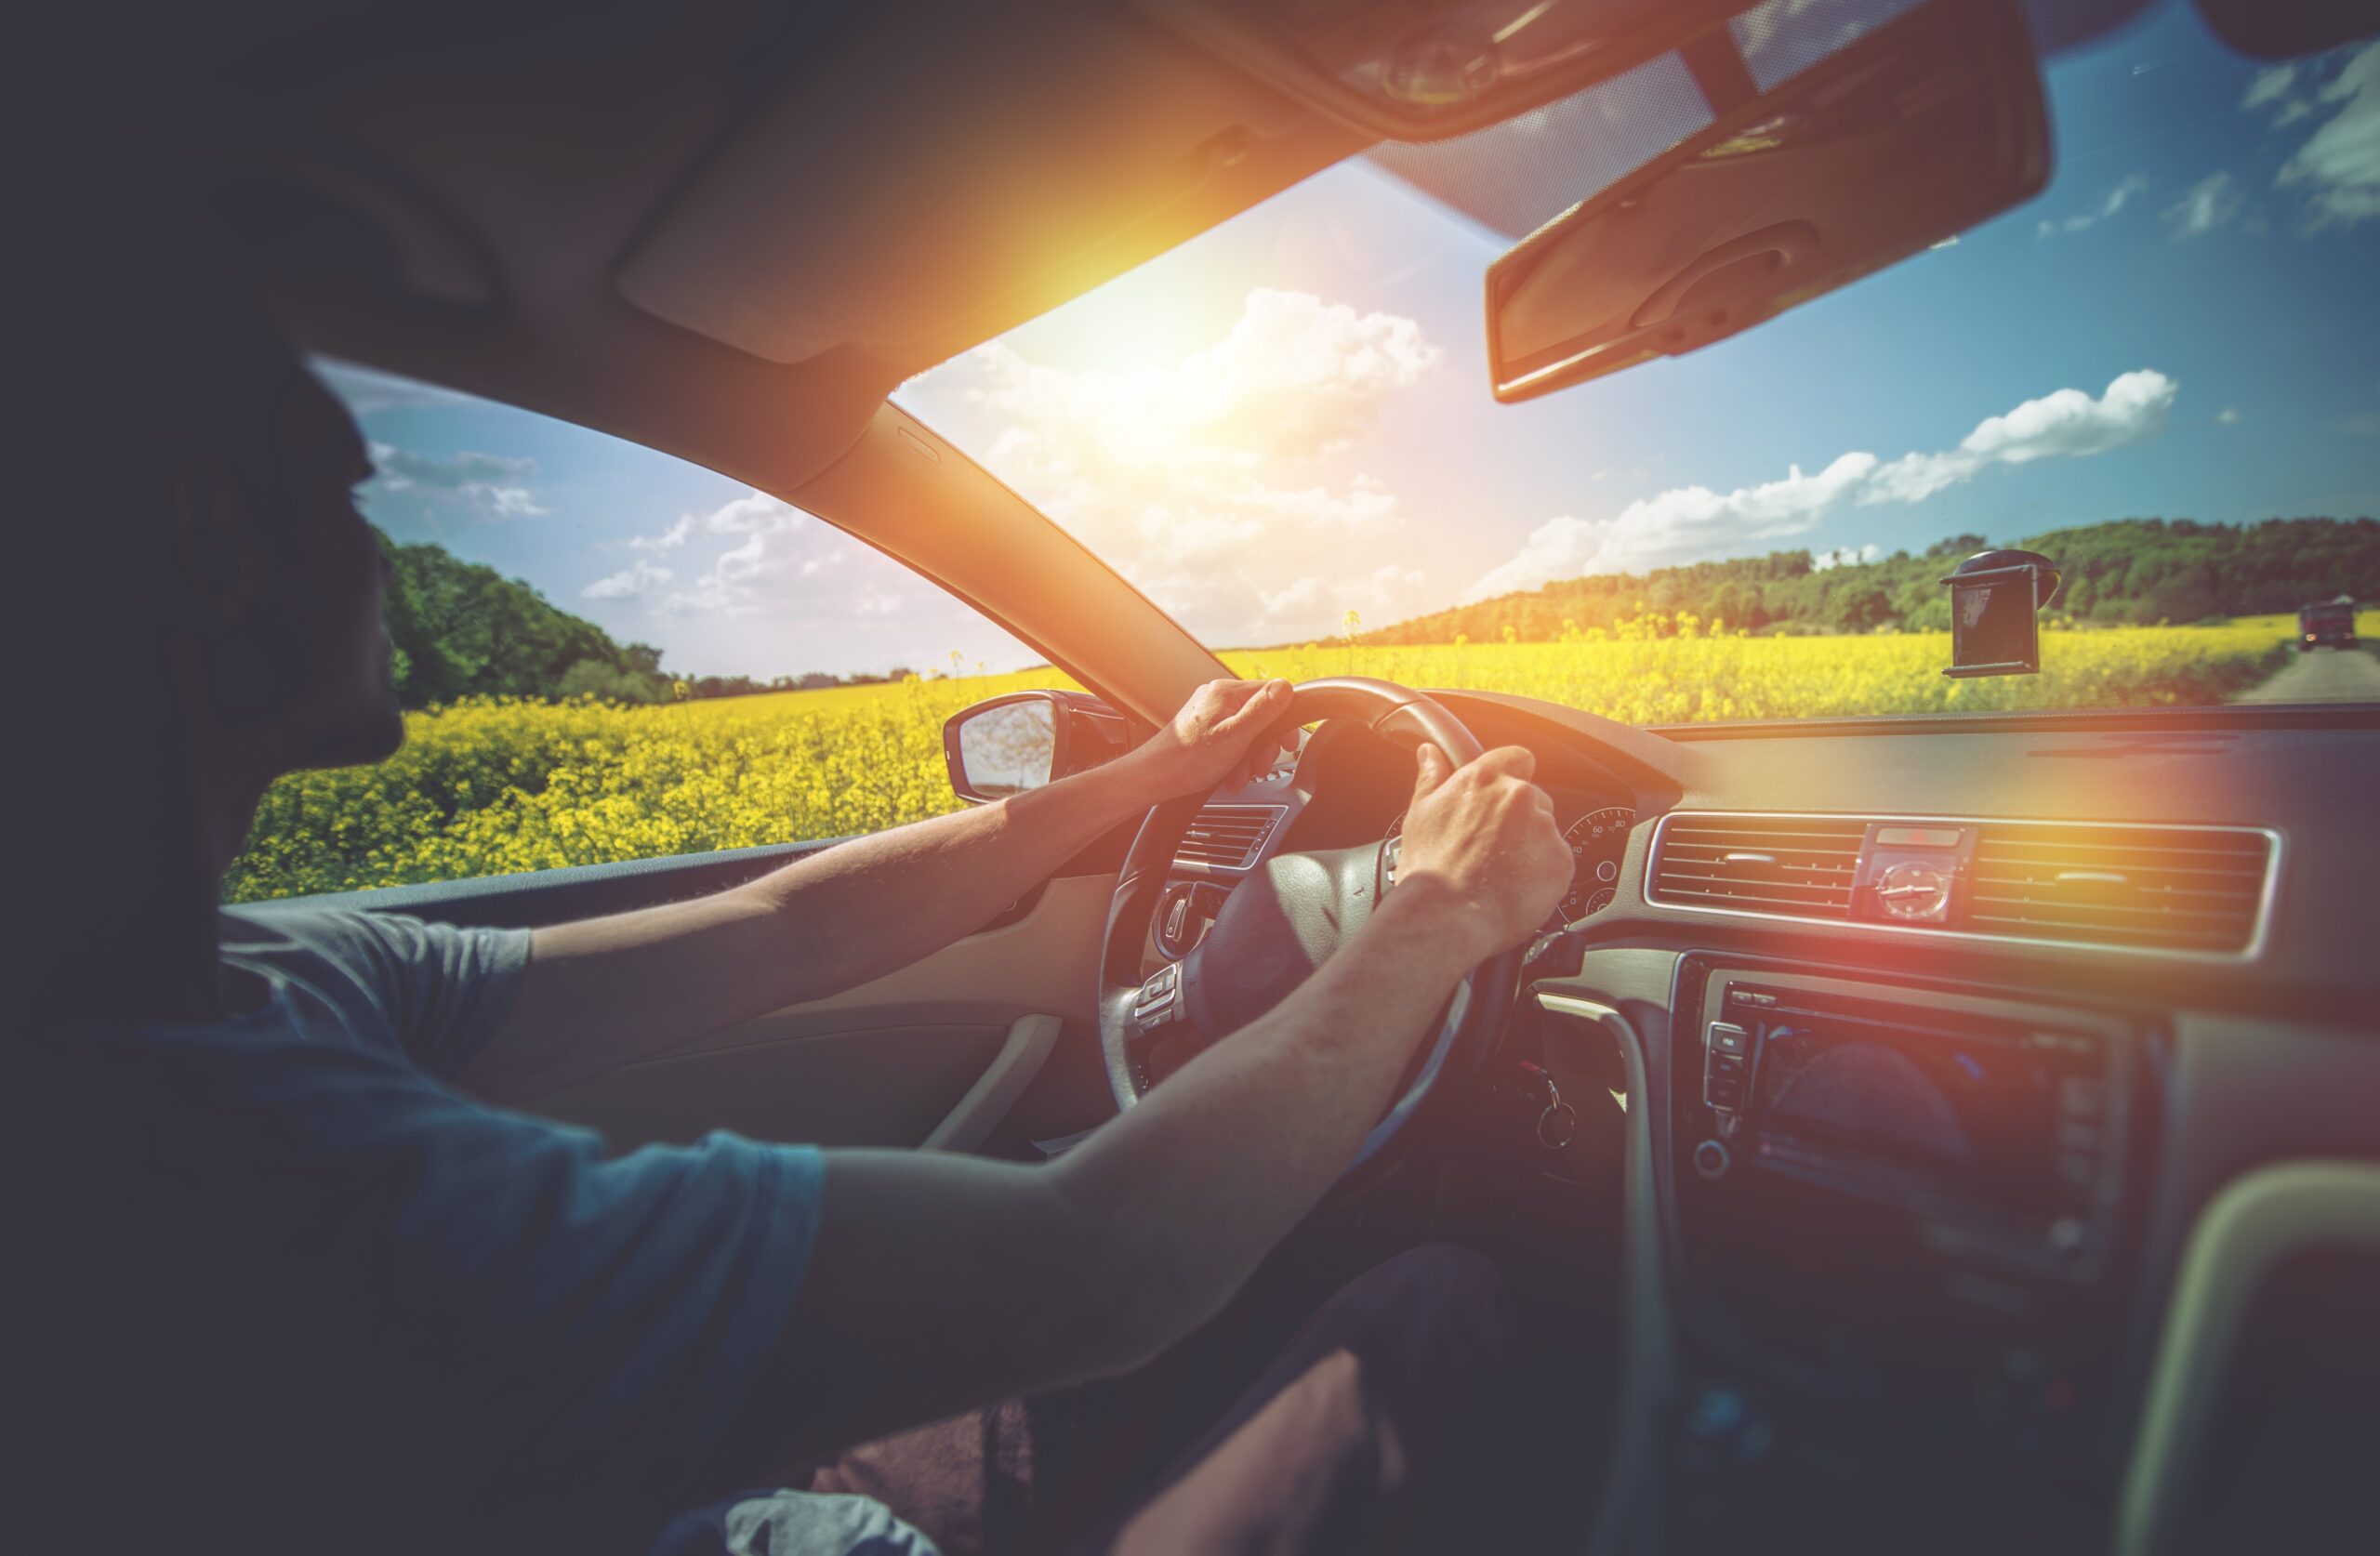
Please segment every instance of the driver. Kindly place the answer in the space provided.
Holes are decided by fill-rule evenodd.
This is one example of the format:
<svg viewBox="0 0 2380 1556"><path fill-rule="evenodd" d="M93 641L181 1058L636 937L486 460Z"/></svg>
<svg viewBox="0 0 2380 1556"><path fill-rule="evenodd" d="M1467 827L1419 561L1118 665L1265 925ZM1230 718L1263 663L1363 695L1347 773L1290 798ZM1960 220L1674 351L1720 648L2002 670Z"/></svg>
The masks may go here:
<svg viewBox="0 0 2380 1556"><path fill-rule="evenodd" d="M81 433L45 451L60 467L105 473L111 608L59 598L24 601L106 715L77 719L84 775L50 785L31 856L47 898L18 994L36 1009L9 1086L15 1320L8 1373L20 1454L9 1543L30 1549L920 1551L1023 1546L1136 1550L1471 1544L1492 1483L1496 1388L1514 1363L1507 1298L1484 1260L1446 1247L1408 1252L1341 1293L1221 1418L1065 1497L1049 1482L1063 1462L1097 1463L1133 1399L1074 1418L1072 1446L1032 1431L1018 1399L1208 1353L1183 1351L1347 1166L1459 979L1543 921L1567 887L1569 859L1525 750L1501 749L1458 769L1434 745L1420 749L1395 891L1302 987L1064 1155L1038 1167L953 1154L769 1145L729 1135L613 1155L599 1136L509 1106L893 970L968 933L1111 827L1272 760L1287 684L1212 681L1130 756L1033 793L852 841L695 901L526 930L457 929L393 915L297 906L218 910L218 886L267 785L287 772L385 758L403 740L381 614L389 568L351 496L373 467L350 417L235 288L153 280L96 327L126 349L86 379L47 385Z"/></svg>

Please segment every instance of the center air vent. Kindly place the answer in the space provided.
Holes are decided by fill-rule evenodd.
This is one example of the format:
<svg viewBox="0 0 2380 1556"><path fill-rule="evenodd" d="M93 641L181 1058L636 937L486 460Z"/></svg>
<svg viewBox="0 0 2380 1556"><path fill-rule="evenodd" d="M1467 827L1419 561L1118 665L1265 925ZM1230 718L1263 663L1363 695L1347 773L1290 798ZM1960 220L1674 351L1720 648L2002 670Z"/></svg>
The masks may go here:
<svg viewBox="0 0 2380 1556"><path fill-rule="evenodd" d="M1964 921L1972 931L2137 948L2238 955L2250 949L2256 936L2271 860L2271 839L2264 833L2241 829L2045 824L1997 822L1981 824L1973 864Z"/></svg>
<svg viewBox="0 0 2380 1556"><path fill-rule="evenodd" d="M1651 899L1673 905L1715 907L1817 918L1847 919L1852 916L1853 889L1867 823L1859 818L1681 815L1667 819L1657 837Z"/></svg>
<svg viewBox="0 0 2380 1556"><path fill-rule="evenodd" d="M1273 806L1212 805L1201 809L1186 831L1175 855L1175 863L1236 869L1244 868L1255 860L1272 828L1286 812L1285 808Z"/></svg>

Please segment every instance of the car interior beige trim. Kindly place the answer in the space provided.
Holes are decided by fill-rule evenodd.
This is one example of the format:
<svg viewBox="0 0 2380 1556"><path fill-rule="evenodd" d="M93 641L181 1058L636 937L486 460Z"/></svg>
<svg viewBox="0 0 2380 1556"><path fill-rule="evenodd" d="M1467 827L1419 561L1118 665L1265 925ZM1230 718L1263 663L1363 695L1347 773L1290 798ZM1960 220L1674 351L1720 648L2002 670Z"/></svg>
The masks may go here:
<svg viewBox="0 0 2380 1556"><path fill-rule="evenodd" d="M839 1146L972 1148L985 1140L1039 1072L1065 1027L1092 1041L1097 955L1115 878L1104 875L1052 879L1028 915L1014 923L966 938L911 966L825 999L781 1009L716 1033L662 1057L622 1067L536 1101L534 1112L601 1129L615 1148L691 1141L716 1127L760 1140Z"/></svg>
<svg viewBox="0 0 2380 1556"><path fill-rule="evenodd" d="M2380 1163L2306 1158L2266 1167L2238 1178L2213 1199L2193 1226L2175 1286L2123 1485L2115 1548L2120 1556L2153 1556L2175 1549L2187 1501L2248 1314L2265 1279L2285 1256L2312 1246L2357 1245L2380 1249Z"/></svg>
<svg viewBox="0 0 2380 1556"><path fill-rule="evenodd" d="M922 1149L963 1153L979 1147L1039 1072L1053 1048L1061 1024L1056 1017L1037 1014L1021 1017L1010 1026L1005 1043L970 1089L922 1143Z"/></svg>
<svg viewBox="0 0 2380 1556"><path fill-rule="evenodd" d="M1662 1548L1664 1513L1659 1488L1665 1483L1663 1433L1652 1425L1669 1419L1677 1391L1678 1359L1668 1316L1669 1301L1660 1244L1650 1103L1623 1107L1623 1329L1629 1339L1612 1404L1615 1443L1584 1549L1593 1556L1618 1556ZM1649 1079L1644 1042L1625 1015L1616 1007L1578 995L1540 990L1534 996L1540 1009L1585 1023L1617 1045L1630 1098L1649 1099ZM1576 1039L1556 1022L1546 1028L1549 1052ZM1581 1068L1593 1067L1583 1057L1574 1062Z"/></svg>

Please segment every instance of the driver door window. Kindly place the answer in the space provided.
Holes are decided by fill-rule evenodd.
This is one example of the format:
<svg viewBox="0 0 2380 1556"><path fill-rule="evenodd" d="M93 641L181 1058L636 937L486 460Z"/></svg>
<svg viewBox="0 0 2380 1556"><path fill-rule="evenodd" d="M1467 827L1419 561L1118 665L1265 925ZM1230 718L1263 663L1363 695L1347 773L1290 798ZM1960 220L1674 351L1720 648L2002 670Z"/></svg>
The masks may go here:
<svg viewBox="0 0 2380 1556"><path fill-rule="evenodd" d="M360 497L395 567L385 612L407 742L388 762L284 778L267 796L224 892L233 902L388 887L867 833L957 808L942 758L941 722L959 708L1002 691L1071 684L984 616L840 531L772 496L654 451L509 407L331 363L315 365L362 426L377 472Z"/></svg>

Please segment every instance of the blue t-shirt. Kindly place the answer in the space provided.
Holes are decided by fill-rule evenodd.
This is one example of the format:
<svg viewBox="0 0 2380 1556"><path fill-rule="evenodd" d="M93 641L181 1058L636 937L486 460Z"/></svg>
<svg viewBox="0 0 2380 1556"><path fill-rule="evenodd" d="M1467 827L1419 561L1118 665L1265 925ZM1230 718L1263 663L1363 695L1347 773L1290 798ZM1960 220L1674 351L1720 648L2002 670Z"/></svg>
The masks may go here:
<svg viewBox="0 0 2380 1556"><path fill-rule="evenodd" d="M814 1235L824 1171L818 1154L715 1133L694 1146L610 1154L597 1133L480 1104L447 1083L497 1028L527 959L527 932L457 930L384 914L249 908L225 916L222 955L271 984L262 1007L219 1024L95 1028L39 1035L7 1093L12 1287L10 1406L37 1445L9 1479L33 1483L46 1548L641 1550L672 1514L767 1470L730 1431L800 1292Z"/></svg>

